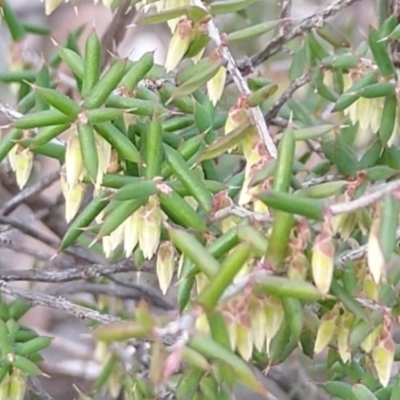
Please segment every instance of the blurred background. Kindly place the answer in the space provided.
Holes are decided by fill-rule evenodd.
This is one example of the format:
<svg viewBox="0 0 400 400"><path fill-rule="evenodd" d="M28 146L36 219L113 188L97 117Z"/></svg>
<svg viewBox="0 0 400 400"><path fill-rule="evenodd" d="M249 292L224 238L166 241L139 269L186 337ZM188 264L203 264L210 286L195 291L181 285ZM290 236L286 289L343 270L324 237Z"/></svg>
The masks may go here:
<svg viewBox="0 0 400 400"><path fill-rule="evenodd" d="M88 340L80 335L86 331L85 324L62 313L36 306L25 317L25 324L42 333L55 337L51 350L47 352L43 370L51 375L51 379L42 380L47 391L57 399L72 399L77 395L72 385L75 384L84 391L101 370ZM39 0L11 0L11 4L23 20L48 26L53 33L53 39L57 42L62 42L70 31L85 23L86 27L80 41L81 47L93 24L101 38L112 20L113 14L101 4L94 5L92 1L78 0L78 15L70 3L61 5L49 18L44 15L44 4ZM166 25L152 25L127 27L125 38L118 48L119 55L137 59L145 52L155 50L156 63L163 64L171 33ZM0 268L14 268L25 269L41 267L46 269L46 262L53 254L53 250L24 235L14 234L12 238L12 245L0 246ZM337 27L345 33L354 47L365 37L369 25L375 25L375 0L362 0L343 12L336 18L332 20ZM228 33L258 23L279 18L280 7L277 0L261 0L248 8L245 15L228 16L217 20L220 30ZM290 65L290 59L287 54L278 54L260 68L262 74L281 83L283 87L288 85L287 71ZM294 24L333 1L293 0L292 15ZM48 56L54 49L54 43L47 37L32 36L24 43L24 50L34 57ZM8 168L7 163L0 165L0 205L17 191L13 177ZM231 50L236 57L241 59L255 53L269 42L273 32L245 45L235 45ZM37 157L35 164L36 176L42 176L58 169L57 163ZM60 186L56 183L44 192L43 204L54 204L60 196ZM15 98L11 88L0 83L0 102L15 106ZM0 54L9 55L9 40L6 27L0 26ZM11 215L28 220L35 210L31 207L24 205L15 209ZM74 294L69 294L64 297L94 302L92 297ZM9 68L9 57L0 57L0 72ZM34 226L49 235L55 234L39 221L35 221ZM53 286L42 284L35 289L56 293L58 289ZM157 281L149 274L139 277L152 285ZM294 371L298 365L298 360L289 360ZM245 397L250 400L249 394L238 393L238 399ZM276 389L278 398L283 399L288 398ZM35 251L43 256L41 261L35 257ZM274 388L273 383L269 382L267 387ZM314 394L310 393L307 398L312 399ZM230 100L225 100L228 108ZM20 283L24 288L29 285Z"/></svg>

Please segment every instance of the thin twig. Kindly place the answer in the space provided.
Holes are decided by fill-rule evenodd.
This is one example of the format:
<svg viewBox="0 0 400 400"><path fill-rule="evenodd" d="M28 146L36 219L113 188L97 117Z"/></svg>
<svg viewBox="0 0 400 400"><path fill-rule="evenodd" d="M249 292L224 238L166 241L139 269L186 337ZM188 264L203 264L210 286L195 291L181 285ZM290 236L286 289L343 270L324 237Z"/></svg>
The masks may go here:
<svg viewBox="0 0 400 400"><path fill-rule="evenodd" d="M27 301L36 306L42 306L64 311L68 314L83 320L90 320L106 324L118 322L122 322L120 318L105 314L102 314L94 310L74 304L61 297L56 297L41 293L39 293L13 286L5 282L0 280L0 293Z"/></svg>
<svg viewBox="0 0 400 400"><path fill-rule="evenodd" d="M248 210L246 208L238 206L234 206L230 207L226 207L218 211L214 214L213 221L221 220L230 216L235 216L241 218L249 218L255 221L260 222L271 222L272 218L269 215Z"/></svg>
<svg viewBox="0 0 400 400"><path fill-rule="evenodd" d="M208 35L215 43L220 50L222 58L227 62L227 68L237 88L242 96L247 96L251 93L246 81L243 77L228 47L222 42L220 32L211 18L207 25ZM251 109L252 117L257 128L262 141L271 157L276 158L277 156L277 152L275 144L272 139L262 113L259 107L252 107ZM194 0L192 4L203 9L207 9L201 0Z"/></svg>
<svg viewBox="0 0 400 400"><path fill-rule="evenodd" d="M101 68L104 69L111 55L114 54L119 45L123 40L125 36L127 31L126 27L136 15L136 9L132 6L132 2L129 0L125 0L118 8L115 13L111 22L107 28L101 40L102 47L103 51L102 53Z"/></svg>
<svg viewBox="0 0 400 400"><path fill-rule="evenodd" d="M361 0L337 0L320 11L303 19L300 23L287 33L282 33L271 40L265 48L250 58L250 62L253 67L258 66L272 56L279 52L284 44L308 31L309 30L314 28L323 26L324 22L327 18L332 17L340 11L350 6L354 3ZM246 61L244 64L248 64Z"/></svg>
<svg viewBox="0 0 400 400"><path fill-rule="evenodd" d="M53 397L45 391L41 382L36 376L30 375L28 378L28 391L37 396L42 400L55 400L55 398Z"/></svg>
<svg viewBox="0 0 400 400"><path fill-rule="evenodd" d="M389 182L382 185L378 185L372 189L371 193L367 193L367 194L361 197L349 202L344 202L330 206L329 210L332 215L344 214L353 212L367 207L373 204L381 199L386 195L396 190L400 189L400 179L393 181Z"/></svg>
<svg viewBox="0 0 400 400"><path fill-rule="evenodd" d="M302 187L305 188L320 184L337 180L337 176L333 175L326 175L324 176L312 178L302 183Z"/></svg>
<svg viewBox="0 0 400 400"><path fill-rule="evenodd" d="M49 261L53 255L46 253L44 253L42 249L38 250L31 248L25 246L17 241L13 240L12 236L8 241L2 241L0 235L0 248L8 249L18 254L24 254L34 258L34 259L42 262L49 265ZM69 256L62 255L64 256L57 257L57 259L52 260L51 264L58 267L63 268L68 268L72 264L68 260ZM17 232L15 229L11 228L13 232Z"/></svg>
<svg viewBox="0 0 400 400"><path fill-rule="evenodd" d="M282 0L281 6L280 19L283 21L281 29L281 33L286 35L289 31L291 27L291 12L292 0Z"/></svg>
<svg viewBox="0 0 400 400"><path fill-rule="evenodd" d="M62 283L80 280L87 280L116 273L131 272L135 270L135 268L131 262L118 262L120 263L108 264L92 264L76 268L69 268L62 271L43 271L34 269L16 270L0 270L0 280L5 281L28 281L37 282L58 283Z"/></svg>
<svg viewBox="0 0 400 400"><path fill-rule="evenodd" d="M128 283L109 274L104 274L107 278L118 285L129 289L138 291L142 294L144 298L151 298L156 306L155 302L163 303L163 308L170 310L175 309L172 303L164 297L156 290L148 285L144 284L140 282L132 282Z"/></svg>
<svg viewBox="0 0 400 400"><path fill-rule="evenodd" d="M311 79L311 72L309 71L303 75L293 81L283 92L280 96L274 103L266 115L267 122L276 117L279 111L282 107L293 95L298 89L308 83Z"/></svg>
<svg viewBox="0 0 400 400"><path fill-rule="evenodd" d="M23 117L23 114L20 113L8 105L0 103L0 113L7 117L9 119L13 121L17 120Z"/></svg>
<svg viewBox="0 0 400 400"><path fill-rule="evenodd" d="M60 241L52 238L44 234L40 231L33 228L29 226L25 223L19 221L13 218L7 217L0 215L0 223L4 224L9 225L20 231L25 234L36 239L49 246L55 249L58 249L60 245ZM90 252L82 248L72 246L64 250L65 253L71 255L89 263L98 263L103 261L103 257L100 256L92 252Z"/></svg>
<svg viewBox="0 0 400 400"><path fill-rule="evenodd" d="M157 296L150 296L136 289L99 284L80 282L69 282L47 290L47 293L53 295L62 295L82 293L86 293L96 295L105 295L122 299L130 299L138 301L142 299L151 304L164 310L169 311L175 310L174 305L157 293Z"/></svg>
<svg viewBox="0 0 400 400"><path fill-rule="evenodd" d="M366 255L368 250L367 245L363 245L359 247L356 247L358 248L348 250L344 252L338 256L338 262L340 265L344 265L347 261L352 261L359 260L363 259ZM396 232L396 240L400 240L400 228L398 228Z"/></svg>
<svg viewBox="0 0 400 400"><path fill-rule="evenodd" d="M4 215L8 214L21 204L27 199L30 198L40 192L52 185L53 183L59 179L59 171L50 174L46 176L33 185L27 187L18 193L9 200L3 204L3 205L0 209L0 214Z"/></svg>

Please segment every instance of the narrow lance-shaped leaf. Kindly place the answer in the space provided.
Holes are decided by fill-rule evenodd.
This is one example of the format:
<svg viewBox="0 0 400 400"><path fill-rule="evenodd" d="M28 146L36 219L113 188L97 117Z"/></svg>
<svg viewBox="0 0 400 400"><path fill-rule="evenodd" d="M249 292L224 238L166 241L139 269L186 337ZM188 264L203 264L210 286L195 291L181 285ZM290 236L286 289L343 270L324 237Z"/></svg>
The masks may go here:
<svg viewBox="0 0 400 400"><path fill-rule="evenodd" d="M163 154L162 147L162 128L161 121L155 115L150 124L146 137L146 175L149 180L157 176L161 176L161 167Z"/></svg>
<svg viewBox="0 0 400 400"><path fill-rule="evenodd" d="M300 215L317 220L323 220L324 216L323 209L323 204L321 201L309 198L271 190L267 190L258 194L258 198L269 207L284 211L286 212Z"/></svg>
<svg viewBox="0 0 400 400"><path fill-rule="evenodd" d="M255 291L259 293L274 295L280 297L291 297L306 301L313 301L323 298L322 294L311 283L303 281L297 281L282 277L274 276L260 276L255 283Z"/></svg>
<svg viewBox="0 0 400 400"><path fill-rule="evenodd" d="M223 59L220 58L206 66L198 75L191 78L186 81L180 86L176 90L171 96L170 101L178 97L187 95L191 94L205 84L216 75L219 70L225 63Z"/></svg>
<svg viewBox="0 0 400 400"><path fill-rule="evenodd" d="M218 139L207 147L202 155L200 156L199 161L203 161L213 159L218 157L223 154L229 149L233 148L239 143L246 137L254 131L254 126L250 123L245 123L226 135L225 135Z"/></svg>
<svg viewBox="0 0 400 400"><path fill-rule="evenodd" d="M15 127L21 129L31 129L50 126L67 124L72 122L74 119L62 113L57 110L47 110L25 115L13 123Z"/></svg>
<svg viewBox="0 0 400 400"><path fill-rule="evenodd" d="M242 243L231 251L222 264L218 272L202 292L198 295L197 301L205 310L209 311L213 309L225 290L232 282L237 274L251 255L251 247L246 243Z"/></svg>
<svg viewBox="0 0 400 400"><path fill-rule="evenodd" d="M212 15L215 15L232 13L240 11L248 7L252 4L259 0L227 0L225 1L216 1L211 3L210 7L210 11Z"/></svg>
<svg viewBox="0 0 400 400"><path fill-rule="evenodd" d="M94 125L94 129L115 149L121 158L135 163L139 163L140 159L140 154L135 146L116 126L109 122L106 123Z"/></svg>
<svg viewBox="0 0 400 400"><path fill-rule="evenodd" d="M231 43L237 41L253 39L258 37L270 31L278 26L280 22L278 21L268 21L256 25L233 32L227 35L227 39L228 43Z"/></svg>
<svg viewBox="0 0 400 400"><path fill-rule="evenodd" d="M204 183L194 172L190 170L185 161L179 153L171 147L165 145L163 146L167 161L177 177L182 183L186 186L193 196L199 203L207 212L211 210L212 206L212 198L210 193L206 187Z"/></svg>
<svg viewBox="0 0 400 400"><path fill-rule="evenodd" d="M94 29L89 35L86 41L85 46L84 69L82 92L83 95L86 96L92 88L96 85L99 80L100 75L101 53L101 44L99 39Z"/></svg>
<svg viewBox="0 0 400 400"><path fill-rule="evenodd" d="M399 209L400 207L399 202L396 198L391 195L386 195L383 200L382 217L379 229L379 240L383 255L387 263L389 262L394 251L396 247L396 233L398 225L399 217Z"/></svg>
<svg viewBox="0 0 400 400"><path fill-rule="evenodd" d="M287 254L288 241L294 220L294 214L278 211L275 216L266 254L266 258L272 265L275 269L279 266L285 258ZM293 132L289 127L285 132L283 137L279 145L278 152L277 162L274 173L273 186L274 191L287 192L289 188L291 179L295 149L295 141Z"/></svg>
<svg viewBox="0 0 400 400"><path fill-rule="evenodd" d="M128 91L132 91L151 69L154 64L154 52L147 52L136 62L132 66L128 68L128 72L125 75L121 82L121 83Z"/></svg>
<svg viewBox="0 0 400 400"><path fill-rule="evenodd" d="M215 275L220 268L220 264L219 263L195 237L184 231L180 229L168 228L169 234L172 241L183 254L187 257L192 260L193 263L197 265L200 270L206 274L210 278Z"/></svg>
<svg viewBox="0 0 400 400"><path fill-rule="evenodd" d="M124 76L126 72L126 67L127 63L126 60L119 60L115 62L90 91L86 97L83 104L86 108L90 109L99 108L107 99L120 82Z"/></svg>
<svg viewBox="0 0 400 400"><path fill-rule="evenodd" d="M188 343L188 346L192 348L207 357L220 360L228 364L232 369L236 377L245 385L251 389L263 394L266 392L262 385L245 362L238 356L217 343L209 337L198 332L196 335L192 337Z"/></svg>
<svg viewBox="0 0 400 400"><path fill-rule="evenodd" d="M371 28L369 33L368 42L372 53L376 63L380 71L384 77L395 76L395 69L392 61L390 58L387 47L387 43L380 41L380 36L378 31L372 28Z"/></svg>
<svg viewBox="0 0 400 400"><path fill-rule="evenodd" d="M99 165L99 159L97 150L96 146L95 135L92 126L88 124L84 125L78 125L78 134L79 138L80 148L82 155L83 162L87 171L93 182L96 181Z"/></svg>
<svg viewBox="0 0 400 400"><path fill-rule="evenodd" d="M181 196L178 192L171 187L171 191L167 193L161 193L160 191L158 196L160 201L161 206L163 210L174 222L179 224L184 227L189 228L203 232L208 230L207 226L205 222L196 212Z"/></svg>

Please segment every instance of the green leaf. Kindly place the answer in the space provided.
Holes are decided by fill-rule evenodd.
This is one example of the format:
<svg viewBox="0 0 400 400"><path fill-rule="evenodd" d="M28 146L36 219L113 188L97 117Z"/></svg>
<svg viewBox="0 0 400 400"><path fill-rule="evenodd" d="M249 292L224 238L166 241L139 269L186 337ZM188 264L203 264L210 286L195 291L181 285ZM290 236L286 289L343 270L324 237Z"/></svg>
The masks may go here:
<svg viewBox="0 0 400 400"><path fill-rule="evenodd" d="M333 163L338 169L339 173L346 176L355 174L359 168L359 163L355 154L352 149L341 141L337 140L331 140L323 142L322 149L327 159Z"/></svg>
<svg viewBox="0 0 400 400"><path fill-rule="evenodd" d="M267 393L261 383L256 377L248 365L238 356L223 346L217 343L210 337L202 333L196 333L190 340L188 343L188 347L192 348L202 354L206 357L223 361L231 367L234 374L241 383L253 390L262 394Z"/></svg>
<svg viewBox="0 0 400 400"><path fill-rule="evenodd" d="M255 284L255 291L259 293L277 296L280 297L291 297L306 301L313 301L320 300L323 296L314 285L305 281L297 280L276 276L257 276Z"/></svg>
<svg viewBox="0 0 400 400"><path fill-rule="evenodd" d="M177 18L185 15L194 22L196 22L202 19L207 16L207 11L204 9L197 6L183 6L174 8L173 9L155 13L151 15L147 15L138 20L140 24L157 24L166 22Z"/></svg>

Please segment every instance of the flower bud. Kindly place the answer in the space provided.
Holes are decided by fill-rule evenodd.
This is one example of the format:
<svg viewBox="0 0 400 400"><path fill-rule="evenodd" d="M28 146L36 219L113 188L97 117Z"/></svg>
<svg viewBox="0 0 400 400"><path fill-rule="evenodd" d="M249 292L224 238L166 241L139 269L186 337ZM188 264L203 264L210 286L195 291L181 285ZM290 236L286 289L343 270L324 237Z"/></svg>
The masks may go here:
<svg viewBox="0 0 400 400"><path fill-rule="evenodd" d="M354 318L353 314L347 311L343 311L345 312L340 316L339 321L339 325L337 333L337 338L338 348L339 354L343 362L346 363L350 360L351 356L351 351L349 343L349 339L352 325Z"/></svg>
<svg viewBox="0 0 400 400"><path fill-rule="evenodd" d="M148 200L147 204L143 207L143 221L139 231L139 241L140 249L142 250L144 258L148 260L152 258L156 251L160 241L162 214L158 198L155 196L151 196Z"/></svg>
<svg viewBox="0 0 400 400"><path fill-rule="evenodd" d="M375 301L379 301L380 285L375 282L370 273L367 273L364 278L363 281L363 294L369 299Z"/></svg>
<svg viewBox="0 0 400 400"><path fill-rule="evenodd" d="M226 68L222 66L214 77L207 82L207 87L208 95L211 101L214 105L215 106L221 98L224 90L226 80L227 72Z"/></svg>
<svg viewBox="0 0 400 400"><path fill-rule="evenodd" d="M380 382L383 387L387 386L389 382L394 361L395 349L395 344L392 337L392 324L391 319L389 315L384 315L383 327L378 338L375 346L372 351L372 357L375 368Z"/></svg>
<svg viewBox="0 0 400 400"><path fill-rule="evenodd" d="M266 351L268 355L270 352L270 345L272 340L275 336L279 330L282 324L284 317L284 310L281 302L277 297L270 296L265 299L264 311L265 313L266 324L265 328L266 334Z"/></svg>
<svg viewBox="0 0 400 400"><path fill-rule="evenodd" d="M143 224L143 212L144 208L142 206L136 211L125 221L124 226L124 250L126 258L130 257L134 249L139 241L139 233L142 228Z"/></svg>
<svg viewBox="0 0 400 400"><path fill-rule="evenodd" d="M250 184L252 180L256 173L266 165L269 160L265 153L265 150L262 145L260 141L258 143L252 150L247 158L247 161L245 171L245 177L239 197L238 204L242 206L247 204L252 201L253 197L257 192L261 190L261 185L257 185L257 187L250 188Z"/></svg>
<svg viewBox="0 0 400 400"><path fill-rule="evenodd" d="M109 235L104 237L103 237L102 241L104 254L105 254L106 258L110 258L115 249L123 242L124 236L124 223L120 225Z"/></svg>
<svg viewBox="0 0 400 400"><path fill-rule="evenodd" d="M322 352L328 346L332 339L334 335L336 330L339 317L339 311L337 307L335 307L328 312L322 317L317 333L317 335L314 347L314 354L316 355Z"/></svg>
<svg viewBox="0 0 400 400"><path fill-rule="evenodd" d="M20 145L15 145L8 155L11 168L15 172L17 184L20 189L23 189L28 181L32 171L34 154L28 149L23 149Z"/></svg>
<svg viewBox="0 0 400 400"><path fill-rule="evenodd" d="M62 0L44 0L45 2L45 12L46 16L47 16L53 13L56 9L60 5Z"/></svg>
<svg viewBox="0 0 400 400"><path fill-rule="evenodd" d="M3 379L0 384L0 399L4 400L9 399L9 387L11 378L10 377L10 373L8 373Z"/></svg>
<svg viewBox="0 0 400 400"><path fill-rule="evenodd" d="M216 211L235 206L232 200L225 191L217 193L214 197L214 210ZM222 233L226 233L228 231L232 228L236 227L240 220L237 216L227 216L219 221L219 225Z"/></svg>
<svg viewBox="0 0 400 400"><path fill-rule="evenodd" d="M234 106L229 110L227 119L225 123L224 131L225 135L226 135L245 123L248 119L248 115L246 107L242 104L238 104Z"/></svg>
<svg viewBox="0 0 400 400"><path fill-rule="evenodd" d="M98 156L98 168L96 180L95 184L96 190L100 190L99 189L102 183L103 176L107 171L109 167L111 159L111 151L112 149L110 144L96 133L95 140Z"/></svg>
<svg viewBox="0 0 400 400"><path fill-rule="evenodd" d="M12 147L8 154L8 160L11 168L14 173L16 171L17 163L17 153L20 149L20 147L17 143L16 145Z"/></svg>
<svg viewBox="0 0 400 400"><path fill-rule="evenodd" d="M165 65L166 71L169 72L175 69L176 67L183 58L190 45L194 34L193 26L193 22L188 19L184 18L179 21L174 32L170 42L166 58Z"/></svg>
<svg viewBox="0 0 400 400"><path fill-rule="evenodd" d="M196 274L195 278L196 282L196 291L197 293L201 293L205 287L209 284L209 280L207 276L203 273L201 272L197 274Z"/></svg>
<svg viewBox="0 0 400 400"><path fill-rule="evenodd" d="M299 280L306 280L307 275L310 265L310 264L304 252L300 251L297 251L292 254L289 265L287 274L290 279Z"/></svg>
<svg viewBox="0 0 400 400"><path fill-rule="evenodd" d="M253 348L253 339L252 332L250 328L247 324L242 324L238 323L240 324L236 324L237 339L237 343L236 347L238 352L242 357L245 361L249 361L251 359Z"/></svg>
<svg viewBox="0 0 400 400"><path fill-rule="evenodd" d="M75 129L71 134L68 140L67 145L65 157L65 161L66 181L69 187L73 187L77 184L84 169L84 165L82 156L78 134Z"/></svg>
<svg viewBox="0 0 400 400"><path fill-rule="evenodd" d="M385 273L385 259L379 241L379 232L381 220L379 214L373 221L371 227L367 245L367 253L368 267L373 279L376 283L380 282L382 277Z"/></svg>
<svg viewBox="0 0 400 400"><path fill-rule="evenodd" d="M363 341L360 345L361 349L365 351L366 353L370 353L374 347L379 337L382 330L382 325L380 325L374 329Z"/></svg>
<svg viewBox="0 0 400 400"><path fill-rule="evenodd" d="M161 291L165 295L171 283L174 272L174 261L175 249L170 241L166 241L161 243L158 250L157 257L156 267L157 275Z"/></svg>
<svg viewBox="0 0 400 400"><path fill-rule="evenodd" d="M10 379L8 389L8 394L7 399L12 400L23 400L25 395L27 379L27 377L24 372L16 368L13 368L10 374Z"/></svg>
<svg viewBox="0 0 400 400"><path fill-rule="evenodd" d="M177 8L186 6L190 6L191 4L190 0L162 0L158 6L158 12L176 9ZM170 27L171 33L175 32L177 26L179 22L179 18L175 18L167 21L167 22L169 29Z"/></svg>
<svg viewBox="0 0 400 400"><path fill-rule="evenodd" d="M60 179L61 188L65 201L65 217L67 224L74 219L79 210L83 200L86 187L86 185L82 183L78 183L72 187L68 187L63 174L61 174Z"/></svg>
<svg viewBox="0 0 400 400"><path fill-rule="evenodd" d="M206 314L201 314L196 320L195 327L196 325L196 329L200 331L205 333L209 333L210 330L207 317Z"/></svg>
<svg viewBox="0 0 400 400"><path fill-rule="evenodd" d="M261 352L263 351L267 335L266 330L267 321L263 303L262 301L257 299L253 299L252 303L249 310L251 323L251 331L253 336L253 340L254 346L257 350Z"/></svg>
<svg viewBox="0 0 400 400"><path fill-rule="evenodd" d="M333 276L334 268L334 260L335 246L331 235L326 228L316 237L313 248L311 265L313 278L315 284L322 294L326 294L329 292Z"/></svg>
<svg viewBox="0 0 400 400"><path fill-rule="evenodd" d="M369 99L361 97L344 110L344 115L348 115L353 125L359 123L359 140L364 140L365 136L371 132L376 133L379 129L383 106L383 98ZM345 85L344 90L348 90L353 84L356 81L369 71L356 70L347 75L344 75L344 81Z"/></svg>

